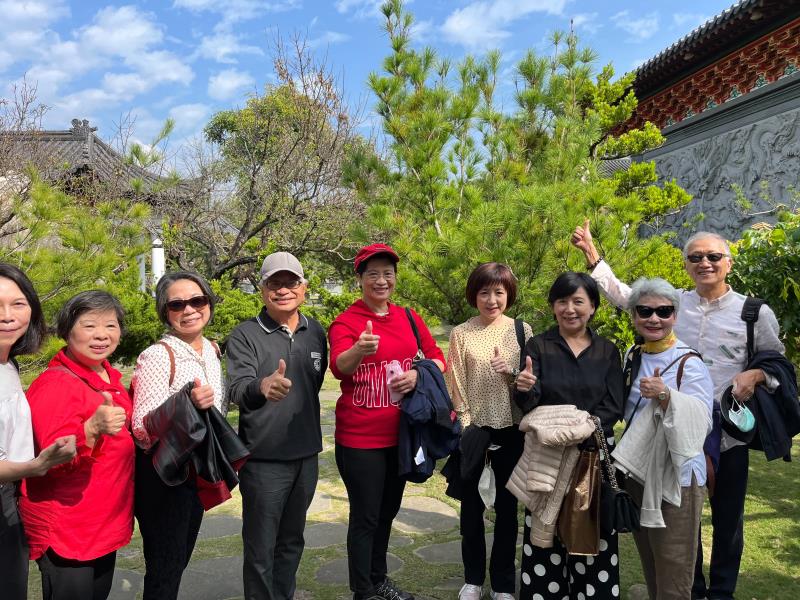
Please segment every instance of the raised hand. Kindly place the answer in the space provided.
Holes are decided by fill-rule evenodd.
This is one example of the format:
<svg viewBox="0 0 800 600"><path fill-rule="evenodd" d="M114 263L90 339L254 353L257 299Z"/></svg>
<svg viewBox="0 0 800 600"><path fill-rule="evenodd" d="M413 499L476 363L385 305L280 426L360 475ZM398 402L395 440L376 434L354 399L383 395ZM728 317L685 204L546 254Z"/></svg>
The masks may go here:
<svg viewBox="0 0 800 600"><path fill-rule="evenodd" d="M37 464L36 475L39 476L45 475L52 467L69 462L76 456L76 435L69 435L58 438L49 446L42 450L35 460Z"/></svg>
<svg viewBox="0 0 800 600"><path fill-rule="evenodd" d="M525 367L519 374L516 379L516 387L519 392L528 392L535 385L537 378L532 371L532 360L530 356L526 357Z"/></svg>
<svg viewBox="0 0 800 600"><path fill-rule="evenodd" d="M377 352L380 338L380 336L373 334L372 323L369 319L366 323L365 330L360 335L354 346L362 357L363 356L373 355Z"/></svg>
<svg viewBox="0 0 800 600"><path fill-rule="evenodd" d="M660 375L660 368L656 368L652 376L639 378L640 396L653 400L658 400L659 393L660 394L667 391L667 387ZM669 395L663 401L659 400L662 409L666 409L669 402Z"/></svg>
<svg viewBox="0 0 800 600"><path fill-rule="evenodd" d="M496 373L505 374L511 374L511 368L505 359L501 357L499 347L496 346L494 349L494 354L490 362L492 368Z"/></svg>
<svg viewBox="0 0 800 600"><path fill-rule="evenodd" d="M89 420L90 427L97 438L102 434L110 435L115 435L124 427L126 420L126 414L123 408L115 405L112 397L110 393L106 391L99 392L104 398L104 402L98 406L94 413Z"/></svg>
<svg viewBox="0 0 800 600"><path fill-rule="evenodd" d="M269 376L262 379L260 388L262 393L268 400L275 401L279 401L285 398L288 394L292 385L292 381L285 377L286 368L286 364L284 360L280 359L277 369Z"/></svg>
<svg viewBox="0 0 800 600"><path fill-rule="evenodd" d="M577 248L581 250L584 254L588 264L594 264L599 258L599 254L596 250L590 228L590 222L587 217L582 226L577 226L574 231L571 237L571 243Z"/></svg>
<svg viewBox="0 0 800 600"><path fill-rule="evenodd" d="M205 410L213 406L214 400L214 388L209 384L203 385L199 378L194 378L194 386L190 393L191 400L195 407L200 410Z"/></svg>

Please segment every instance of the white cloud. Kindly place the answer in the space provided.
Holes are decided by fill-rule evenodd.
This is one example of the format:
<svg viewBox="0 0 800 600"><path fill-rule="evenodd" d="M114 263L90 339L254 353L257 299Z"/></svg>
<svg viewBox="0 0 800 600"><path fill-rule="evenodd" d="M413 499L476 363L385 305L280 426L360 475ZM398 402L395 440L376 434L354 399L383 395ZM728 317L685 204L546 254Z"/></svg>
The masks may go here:
<svg viewBox="0 0 800 600"><path fill-rule="evenodd" d="M595 34L602 28L602 24L598 22L598 12L593 12L591 13L583 13L577 14L572 17L572 25L577 30L584 31L590 34Z"/></svg>
<svg viewBox="0 0 800 600"><path fill-rule="evenodd" d="M78 33L78 38L86 50L112 56L132 56L146 49L163 41L164 35L161 27L157 22L154 15L140 12L135 6L123 6L118 8L108 7L101 9L95 16L92 23L80 29Z"/></svg>
<svg viewBox="0 0 800 600"><path fill-rule="evenodd" d="M445 36L450 42L472 48L486 48L499 46L503 40L512 35L506 28L513 23L535 12L561 15L568 0L486 0L472 3L451 13L446 19L441 29Z"/></svg>
<svg viewBox="0 0 800 600"><path fill-rule="evenodd" d="M423 21L415 22L412 26L409 33L411 39L414 43L424 44L429 42L433 36L434 30L434 25L432 20L425 20Z"/></svg>
<svg viewBox="0 0 800 600"><path fill-rule="evenodd" d="M1 0L0 5L0 13L3 17L4 25L7 27L12 24L16 26L23 25L35 25L40 26L48 24L70 14L69 8L63 0Z"/></svg>
<svg viewBox="0 0 800 600"><path fill-rule="evenodd" d="M264 53L262 49L258 47L241 43L241 37L229 31L218 31L212 35L203 37L197 53L201 57L213 60L219 63L233 64L237 63L235 56L239 54L244 54L263 55Z"/></svg>
<svg viewBox="0 0 800 600"><path fill-rule="evenodd" d="M248 72L240 71L233 69L226 69L210 77L208 85L208 94L211 98L221 101L229 100L239 95L248 88L254 88L255 84L255 80Z"/></svg>
<svg viewBox="0 0 800 600"><path fill-rule="evenodd" d="M611 17L612 22L619 28L629 34L629 41L640 42L650 38L659 30L659 18L658 13L651 13L638 18L632 17L629 11L625 10L618 13Z"/></svg>
<svg viewBox="0 0 800 600"><path fill-rule="evenodd" d="M0 14L3 20L3 26L0 30L0 73L18 62L38 59L57 38L49 28L51 24L70 14L69 9L64 0L0 0Z"/></svg>
<svg viewBox="0 0 800 600"><path fill-rule="evenodd" d="M327 47L331 45L345 42L349 40L350 36L343 33L332 31L326 31L317 37L307 41L309 48Z"/></svg>
<svg viewBox="0 0 800 600"><path fill-rule="evenodd" d="M672 15L673 17L673 22L676 27L682 28L688 31L697 27L708 21L710 17L706 15L698 13L676 13Z"/></svg>
<svg viewBox="0 0 800 600"><path fill-rule="evenodd" d="M346 14L351 17L358 19L372 18L381 16L380 9L385 0L337 0L335 4L336 10L341 14Z"/></svg>
<svg viewBox="0 0 800 600"><path fill-rule="evenodd" d="M198 127L203 125L207 119L211 111L208 105L200 103L191 103L189 104L184 104L172 107L169 111L169 116L175 120L175 125L176 131L184 132L189 131L194 132Z"/></svg>
<svg viewBox="0 0 800 600"><path fill-rule="evenodd" d="M268 2L261 0L175 0L172 7L186 9L196 12L212 12L220 14L222 18L216 29L229 29L234 23L250 20L269 12L283 12L300 8L302 4L301 0L276 0Z"/></svg>

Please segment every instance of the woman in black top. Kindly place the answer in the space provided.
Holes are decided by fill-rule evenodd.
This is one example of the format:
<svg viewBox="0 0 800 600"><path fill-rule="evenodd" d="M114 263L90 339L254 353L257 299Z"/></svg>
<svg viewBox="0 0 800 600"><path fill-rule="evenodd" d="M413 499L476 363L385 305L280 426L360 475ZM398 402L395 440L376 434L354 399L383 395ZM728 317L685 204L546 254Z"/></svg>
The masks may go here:
<svg viewBox="0 0 800 600"><path fill-rule="evenodd" d="M583 273L566 272L559 276L549 290L548 300L558 325L530 339L525 346L526 355L531 357L535 384L528 393L517 393L517 402L525 413L540 405L569 404L600 418L609 445L613 445L613 426L621 419L623 411L623 378L619 354L612 342L592 332L588 325L598 306L600 298L597 286L591 277ZM569 555L556 536L552 548L540 548L530 543L530 513L526 511L521 570L521 600L560 600L567 598L611 599L620 597L617 534L601 537L599 556Z"/></svg>

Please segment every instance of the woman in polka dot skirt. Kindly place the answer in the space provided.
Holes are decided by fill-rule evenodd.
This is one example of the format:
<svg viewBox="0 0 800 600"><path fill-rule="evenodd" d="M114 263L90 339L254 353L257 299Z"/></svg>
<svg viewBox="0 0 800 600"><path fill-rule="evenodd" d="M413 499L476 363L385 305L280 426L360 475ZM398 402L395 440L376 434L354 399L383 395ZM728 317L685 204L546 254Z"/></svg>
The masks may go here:
<svg viewBox="0 0 800 600"><path fill-rule="evenodd" d="M512 400L512 389L519 373L521 350L513 319L503 314L514 302L517 289L515 276L506 265L493 262L479 265L468 278L466 293L469 303L478 310L479 314L453 329L450 336L448 381L455 409L463 425L475 425L489 433L490 443L499 446L487 454L496 478L495 523L489 568L492 600L513 600L516 575L515 560L518 531L517 500L504 486L522 452L523 436L518 427L522 414ZM464 481L460 518L465 583L459 594L459 600L480 600L486 573L486 548L484 526L485 506L478 491L478 479ZM522 324L524 340L533 336L528 324Z"/></svg>
<svg viewBox="0 0 800 600"><path fill-rule="evenodd" d="M592 278L584 273L567 272L557 277L547 297L558 325L530 339L526 345L525 354L532 359L536 382L528 394L517 394L516 399L523 411L527 412L541 405L574 405L600 418L609 445L613 448L613 427L622 417L624 389L620 357L616 347L608 340L594 333L588 326L600 302L598 287ZM550 548L537 547L531 543L531 513L526 510L522 559L520 600L606 600L620 597L617 532L601 537L598 556L569 555L556 535Z"/></svg>

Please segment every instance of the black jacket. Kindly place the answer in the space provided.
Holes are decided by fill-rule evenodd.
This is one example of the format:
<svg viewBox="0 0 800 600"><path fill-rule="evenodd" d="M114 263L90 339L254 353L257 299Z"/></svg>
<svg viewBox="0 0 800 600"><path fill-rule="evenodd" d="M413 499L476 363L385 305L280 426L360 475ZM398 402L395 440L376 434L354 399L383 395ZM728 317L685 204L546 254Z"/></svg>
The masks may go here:
<svg viewBox="0 0 800 600"><path fill-rule="evenodd" d="M194 384L190 382L145 416L144 425L150 436L159 440L152 452L153 467L166 485L172 486L181 485L192 473L196 478L199 499L207 511L230 498L230 493L239 483L237 472L244 464L249 456L248 450L215 406L201 412L192 404L190 395Z"/></svg>
<svg viewBox="0 0 800 600"><path fill-rule="evenodd" d="M760 369L780 382L780 386L771 394L763 385L756 386L753 398L748 404L754 415L756 421L757 433L750 445L752 449L763 450L768 461L781 457L787 462L791 460L790 455L793 437L800 432L800 406L796 375L792 363L777 351L767 350L756 353L745 369Z"/></svg>
<svg viewBox="0 0 800 600"><path fill-rule="evenodd" d="M398 444L399 464L399 475L409 481L420 483L426 481L433 473L437 460L448 456L458 445L461 426L455 415L442 373L432 360L426 359L417 362L414 366L418 373L416 388L402 399Z"/></svg>

